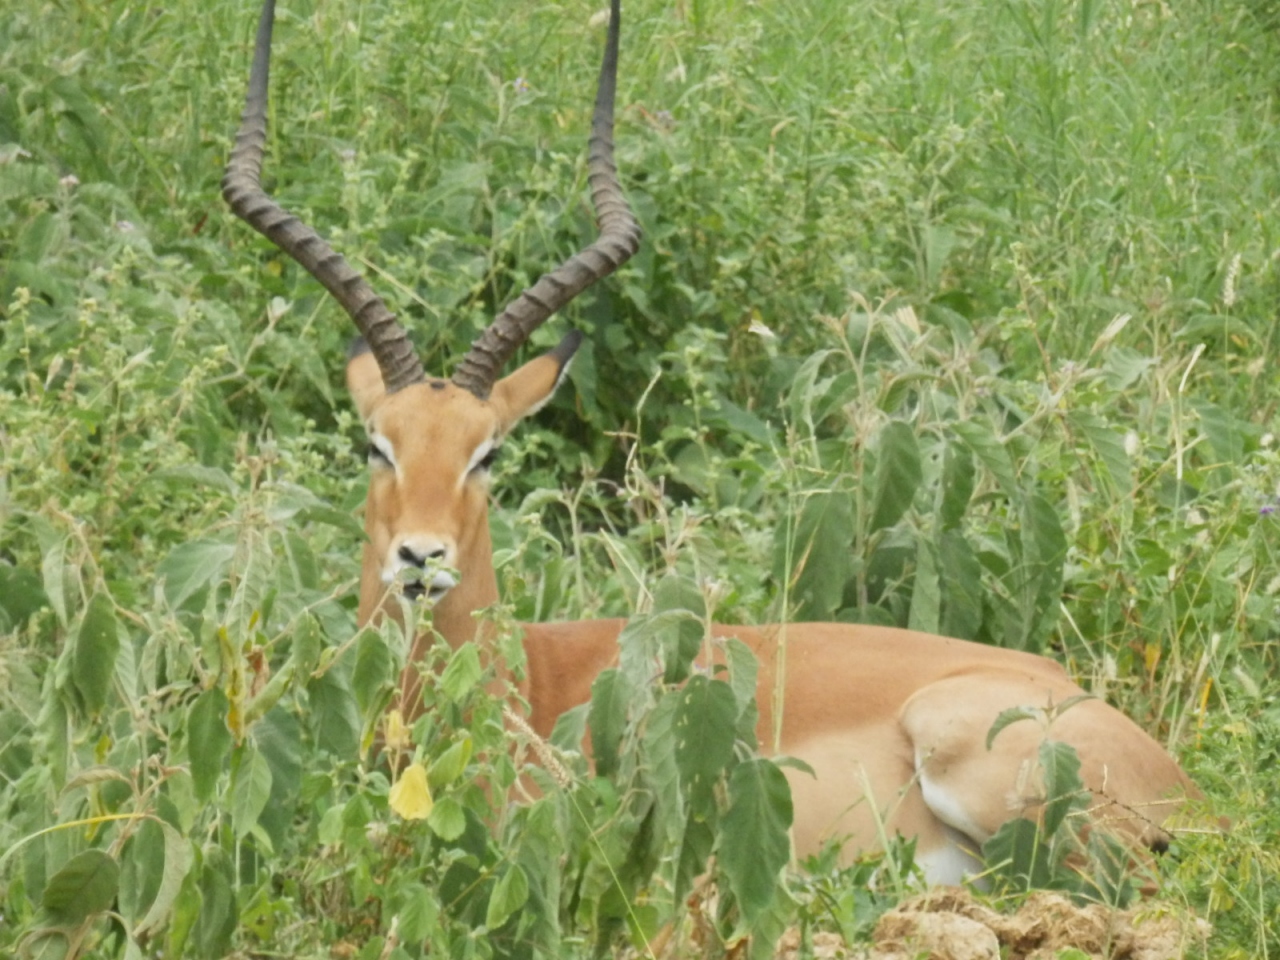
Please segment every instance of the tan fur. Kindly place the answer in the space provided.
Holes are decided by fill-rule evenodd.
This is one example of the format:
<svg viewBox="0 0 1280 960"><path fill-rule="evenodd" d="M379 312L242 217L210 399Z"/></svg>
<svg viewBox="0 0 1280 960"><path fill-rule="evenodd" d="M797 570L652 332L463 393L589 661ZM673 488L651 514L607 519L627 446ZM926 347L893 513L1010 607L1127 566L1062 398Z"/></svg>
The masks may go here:
<svg viewBox="0 0 1280 960"><path fill-rule="evenodd" d="M878 847L884 834L918 838L917 854L932 879L954 881L963 849L974 850L1010 817L1035 810L1037 783L1027 776L1044 732L1035 722L1015 722L986 747L987 733L999 712L1013 706L1049 707L1084 693L1056 662L1038 656L915 632L877 627L811 623L780 626L715 626L715 637L739 637L759 658L759 740L765 752L797 756L815 769L816 777L788 769L795 806L794 843L798 855L813 853L828 839L846 839L845 858ZM405 536L446 544L461 578L434 608L434 627L454 646L477 638L474 612L498 601L487 522L487 481L464 473L480 445L503 436L522 415L544 403L558 378L560 362L549 355L533 360L497 384L488 402L450 385L419 384L383 397L376 366L367 355L352 360L347 379L362 417L393 449L398 468L374 467L366 513L366 545L359 618L362 624L379 615L388 591L380 576L389 551ZM1053 724L1052 737L1072 743L1080 753L1084 778L1100 804L1095 814L1131 840L1149 846L1194 786L1164 750L1129 719L1101 701L1088 700L1072 706ZM589 700L592 680L617 660L617 641L624 619L523 625L528 674L520 687L533 729L546 737L563 711ZM403 705L411 715L420 701L418 672L410 666L402 680ZM781 732L775 743L774 703L778 676L783 675Z"/></svg>

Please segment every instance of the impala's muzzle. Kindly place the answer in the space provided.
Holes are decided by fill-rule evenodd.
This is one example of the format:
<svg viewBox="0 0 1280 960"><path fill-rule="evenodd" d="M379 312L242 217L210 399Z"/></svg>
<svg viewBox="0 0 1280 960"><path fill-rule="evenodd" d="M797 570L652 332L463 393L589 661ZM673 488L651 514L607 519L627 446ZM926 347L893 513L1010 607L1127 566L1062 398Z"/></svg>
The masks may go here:
<svg viewBox="0 0 1280 960"><path fill-rule="evenodd" d="M451 543L432 538L406 537L393 546L384 565L382 575L383 582L389 585L399 582L404 596L413 601L424 599L433 605L459 583L459 576L453 565L456 557L456 550Z"/></svg>

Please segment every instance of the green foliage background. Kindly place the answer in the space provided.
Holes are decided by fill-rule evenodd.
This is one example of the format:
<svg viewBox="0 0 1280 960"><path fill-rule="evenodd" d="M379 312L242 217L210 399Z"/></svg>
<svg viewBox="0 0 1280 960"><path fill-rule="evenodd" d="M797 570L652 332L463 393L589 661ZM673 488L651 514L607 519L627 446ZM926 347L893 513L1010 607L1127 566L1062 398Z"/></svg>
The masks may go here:
<svg viewBox="0 0 1280 960"><path fill-rule="evenodd" d="M1212 955L1253 957L1280 951L1275 844L1277 545L1280 463L1276 447L1280 37L1267 4L1008 0L997 5L825 0L784 4L637 1L626 5L617 139L619 167L647 234L640 256L535 336L534 348L553 345L568 322L588 334L566 390L504 449L493 522L509 615L530 620L710 607L722 621L813 618L895 623L1052 653L1172 747L1234 826L1227 838L1187 834L1166 867L1165 893L1213 922ZM652 824L596 780L505 817L505 850L485 839L483 777L514 777L498 715L463 664L418 737L434 763L439 814L420 832L388 813L386 772L359 765L405 649L399 636L354 632L363 446L340 382L350 325L309 280L223 210L217 184L241 104L256 10L244 3L15 2L0 20L0 948L124 957L158 943L174 956L269 948L322 956L337 944L377 958L393 923L408 957L424 942L476 954L583 950L618 934L638 943L681 908L686 864L646 860ZM582 157L602 30L591 5L325 0L278 11L268 186L364 267L441 373L508 298L591 236ZM796 882L758 912L755 932L790 922L859 934L874 903L866 872ZM724 773L729 794L763 771L742 755ZM660 769L671 805L683 811L678 771ZM653 595L665 576L697 601ZM563 862L545 848L550 836L574 838Z"/></svg>

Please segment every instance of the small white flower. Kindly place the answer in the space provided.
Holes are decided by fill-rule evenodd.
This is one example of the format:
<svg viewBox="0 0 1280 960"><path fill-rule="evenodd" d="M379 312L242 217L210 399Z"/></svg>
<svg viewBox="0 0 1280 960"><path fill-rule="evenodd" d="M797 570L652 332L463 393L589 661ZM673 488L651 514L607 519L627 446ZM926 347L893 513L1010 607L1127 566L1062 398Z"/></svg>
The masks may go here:
<svg viewBox="0 0 1280 960"><path fill-rule="evenodd" d="M70 189L79 185L80 183L79 179L73 174L68 174L60 178L59 182L62 187Z"/></svg>
<svg viewBox="0 0 1280 960"><path fill-rule="evenodd" d="M610 17L610 10L605 8L592 15L589 21L589 27L594 28L608 24Z"/></svg>
<svg viewBox="0 0 1280 960"><path fill-rule="evenodd" d="M758 319L752 319L747 331L756 335L767 341L773 341L777 340L777 334L766 325Z"/></svg>
<svg viewBox="0 0 1280 960"><path fill-rule="evenodd" d="M513 88L516 93L521 95L525 95L529 93L531 88L528 82L523 76L518 76L512 83Z"/></svg>
<svg viewBox="0 0 1280 960"><path fill-rule="evenodd" d="M117 230L123 233L133 232L135 228L134 224L130 221L125 219L116 221L115 226Z"/></svg>
<svg viewBox="0 0 1280 960"><path fill-rule="evenodd" d="M1131 430L1126 433L1124 440L1124 449L1127 456L1132 457L1136 456L1140 450L1141 446L1141 441L1137 431Z"/></svg>

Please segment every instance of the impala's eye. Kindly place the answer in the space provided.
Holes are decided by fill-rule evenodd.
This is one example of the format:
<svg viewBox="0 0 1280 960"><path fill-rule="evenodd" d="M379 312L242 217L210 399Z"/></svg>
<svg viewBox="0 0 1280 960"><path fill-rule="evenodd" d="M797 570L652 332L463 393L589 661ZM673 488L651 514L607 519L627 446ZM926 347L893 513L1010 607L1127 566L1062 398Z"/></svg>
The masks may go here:
<svg viewBox="0 0 1280 960"><path fill-rule="evenodd" d="M371 440L367 449L367 458L370 466L383 467L394 467L394 462L389 447L383 442L379 442L380 438Z"/></svg>

